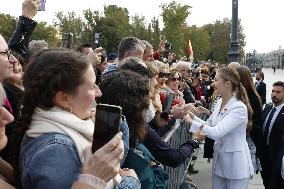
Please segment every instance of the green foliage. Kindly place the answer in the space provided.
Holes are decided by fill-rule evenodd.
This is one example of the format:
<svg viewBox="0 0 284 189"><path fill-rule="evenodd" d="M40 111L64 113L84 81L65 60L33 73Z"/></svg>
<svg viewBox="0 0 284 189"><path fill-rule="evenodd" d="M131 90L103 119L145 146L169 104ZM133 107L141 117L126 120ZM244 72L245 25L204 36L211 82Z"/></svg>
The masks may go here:
<svg viewBox="0 0 284 189"><path fill-rule="evenodd" d="M187 41L187 29L186 24L185 22L190 13L190 9L191 7L187 5L182 5L179 3L175 3L177 2L173 1L169 4L163 4L161 5L162 11L162 15L164 24L164 28L163 33L165 38L170 42L174 44L174 52L178 55L185 55L186 53Z"/></svg>
<svg viewBox="0 0 284 189"><path fill-rule="evenodd" d="M213 23L208 24L201 27L191 26L189 27L185 20L190 16L191 7L188 5L183 5L174 1L167 4L161 4L163 22L164 26L162 30L161 29L158 17L153 17L149 24L145 19L145 17L140 15L130 16L127 9L116 5L111 5L105 6L103 12L89 9L83 11L83 19L74 12L69 12L65 13L61 12L56 12L56 18L51 26L44 22L39 22L32 36L32 39L43 39L48 42L50 46L60 46L62 34L70 32L73 34L73 49L83 42L93 44L95 33L100 33L101 37L100 46L104 47L107 52L116 52L121 39L128 36L132 36L149 41L157 51L161 37L174 44L173 45L173 51L179 56L188 56L187 51L187 47L188 33L190 33L190 38L194 53L195 60L205 60L209 59L223 63L227 63L230 40L231 21L227 17L221 21L217 20ZM16 18L6 14L0 14L0 32L8 41L16 27ZM240 55L240 59L244 58L245 35L239 19L238 28L238 34Z"/></svg>
<svg viewBox="0 0 284 189"><path fill-rule="evenodd" d="M32 39L39 40L44 40L48 43L50 47L54 47L58 46L58 43L60 43L59 39L57 37L57 31L55 27L49 25L48 26L46 22L38 22L38 23L33 33L32 38Z"/></svg>
<svg viewBox="0 0 284 189"><path fill-rule="evenodd" d="M58 28L61 36L65 33L69 33L69 32L73 34L73 46L75 46L75 47L80 43L81 39L83 32L82 34L84 24L81 18L82 17L77 16L75 12L73 11L71 12L67 12L67 14L65 14L62 12L57 12L55 16L56 16L56 21L55 19L53 25Z"/></svg>
<svg viewBox="0 0 284 189"><path fill-rule="evenodd" d="M193 26L189 28L190 34L190 38L194 54L195 61L196 60L207 60L210 46L210 40L208 32L204 28L200 27Z"/></svg>
<svg viewBox="0 0 284 189"><path fill-rule="evenodd" d="M0 26L0 33L4 38L7 42L8 41L16 27L16 18L8 14L6 14L0 13L0 21L1 19Z"/></svg>

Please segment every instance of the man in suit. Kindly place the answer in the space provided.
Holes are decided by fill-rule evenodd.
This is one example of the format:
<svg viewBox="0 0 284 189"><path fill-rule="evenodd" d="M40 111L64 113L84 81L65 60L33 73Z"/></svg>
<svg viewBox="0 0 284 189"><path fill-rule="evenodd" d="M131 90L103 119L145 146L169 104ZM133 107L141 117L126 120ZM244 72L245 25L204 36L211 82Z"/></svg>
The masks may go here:
<svg viewBox="0 0 284 189"><path fill-rule="evenodd" d="M266 85L263 80L264 80L264 73L260 71L259 70L256 74L256 84L255 82L256 89L258 93L261 98L262 104L263 106L266 102Z"/></svg>
<svg viewBox="0 0 284 189"><path fill-rule="evenodd" d="M263 134L261 137L262 145L260 151L260 158L262 169L261 174L265 188L268 189L284 189L284 181L281 175L282 160L284 152L284 82L278 81L273 84L272 94L271 95L272 103L267 105L264 110L263 115Z"/></svg>

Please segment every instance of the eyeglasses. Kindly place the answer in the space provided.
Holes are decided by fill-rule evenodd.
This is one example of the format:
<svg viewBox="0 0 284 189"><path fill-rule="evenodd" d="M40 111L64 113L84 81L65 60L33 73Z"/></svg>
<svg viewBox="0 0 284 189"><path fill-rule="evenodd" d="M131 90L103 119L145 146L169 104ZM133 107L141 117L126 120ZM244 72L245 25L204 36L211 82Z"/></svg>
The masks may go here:
<svg viewBox="0 0 284 189"><path fill-rule="evenodd" d="M0 55L5 56L3 55L7 55L9 61L11 54L11 50L7 50L3 52L0 52Z"/></svg>
<svg viewBox="0 0 284 189"><path fill-rule="evenodd" d="M170 81L181 81L181 77L176 78L174 77L170 79L172 80Z"/></svg>
<svg viewBox="0 0 284 189"><path fill-rule="evenodd" d="M159 78L168 78L170 75L170 73L160 72L158 75Z"/></svg>

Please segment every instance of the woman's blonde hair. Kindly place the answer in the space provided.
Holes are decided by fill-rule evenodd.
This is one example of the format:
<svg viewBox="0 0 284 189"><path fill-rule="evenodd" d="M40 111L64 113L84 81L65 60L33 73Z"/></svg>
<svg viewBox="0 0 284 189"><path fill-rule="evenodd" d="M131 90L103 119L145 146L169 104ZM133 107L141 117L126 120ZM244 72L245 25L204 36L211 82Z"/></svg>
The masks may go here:
<svg viewBox="0 0 284 189"><path fill-rule="evenodd" d="M0 83L0 105L2 106L4 104L5 96L6 96L5 91L2 85L2 83Z"/></svg>

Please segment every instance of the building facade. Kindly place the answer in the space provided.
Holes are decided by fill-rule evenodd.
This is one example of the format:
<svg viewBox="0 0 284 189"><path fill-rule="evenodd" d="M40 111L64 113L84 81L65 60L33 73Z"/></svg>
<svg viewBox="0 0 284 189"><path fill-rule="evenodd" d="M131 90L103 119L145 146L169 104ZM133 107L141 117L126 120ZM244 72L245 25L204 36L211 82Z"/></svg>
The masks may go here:
<svg viewBox="0 0 284 189"><path fill-rule="evenodd" d="M263 67L267 67L271 68L275 67L277 69L284 69L284 49L281 49L281 47L277 50L275 50L265 54L263 62Z"/></svg>

